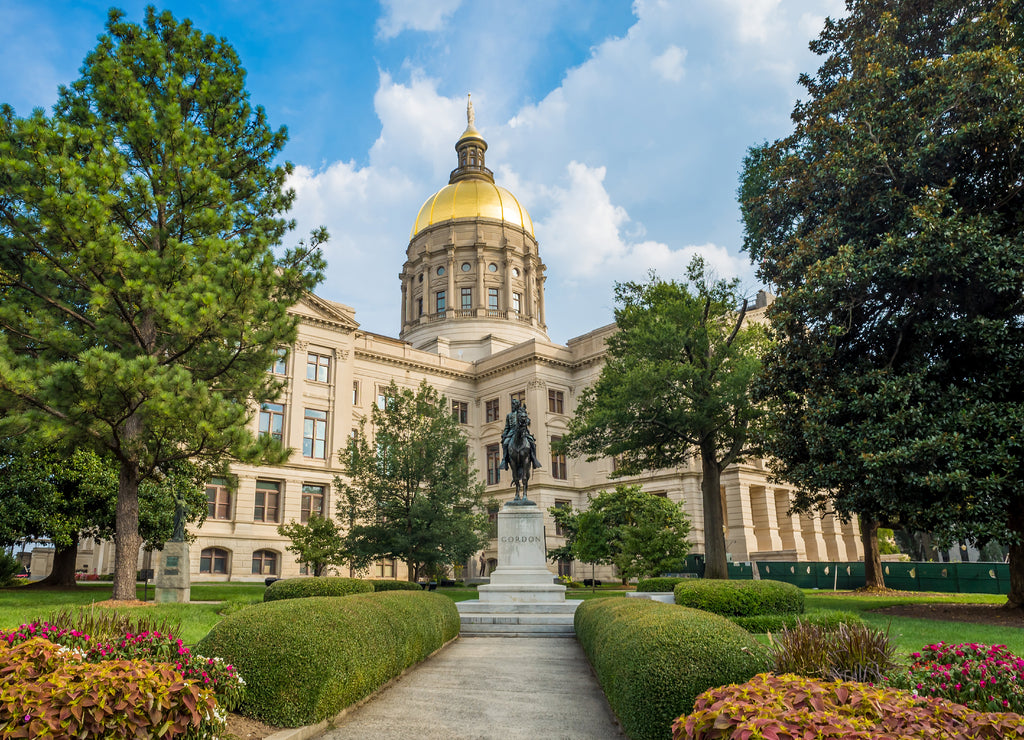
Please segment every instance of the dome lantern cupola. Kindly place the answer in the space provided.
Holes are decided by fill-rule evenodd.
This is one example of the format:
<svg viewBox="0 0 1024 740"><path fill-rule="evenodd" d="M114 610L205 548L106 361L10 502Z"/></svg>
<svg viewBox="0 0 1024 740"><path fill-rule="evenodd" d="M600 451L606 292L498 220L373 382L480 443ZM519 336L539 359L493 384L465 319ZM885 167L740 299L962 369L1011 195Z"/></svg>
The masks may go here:
<svg viewBox="0 0 1024 740"><path fill-rule="evenodd" d="M427 199L419 211L410 234L407 259L399 276L402 282L401 337L415 348L474 361L532 339L547 341L544 307L545 265L541 262L530 216L511 192L495 184L493 172L485 166L486 142L476 128L471 98L467 104L467 127L456 143L458 167L450 173L449 184Z"/></svg>
<svg viewBox="0 0 1024 740"><path fill-rule="evenodd" d="M484 155L487 148L487 144L475 127L475 116L470 95L467 104L467 127L455 146L458 156L459 166L450 173L449 185L460 181L470 179L484 180L492 184L494 183L493 173L485 165Z"/></svg>

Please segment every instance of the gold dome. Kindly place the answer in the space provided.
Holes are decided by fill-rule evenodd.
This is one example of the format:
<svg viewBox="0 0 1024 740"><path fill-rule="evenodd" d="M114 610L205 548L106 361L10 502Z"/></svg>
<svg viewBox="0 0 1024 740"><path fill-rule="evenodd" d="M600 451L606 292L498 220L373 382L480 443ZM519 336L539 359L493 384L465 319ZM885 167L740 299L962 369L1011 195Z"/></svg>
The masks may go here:
<svg viewBox="0 0 1024 740"><path fill-rule="evenodd" d="M526 231L530 236L534 237L532 220L527 211L508 190L482 179L465 179L451 183L427 199L419 211L410 235L410 239L429 226L453 219L465 219L488 218L505 221Z"/></svg>

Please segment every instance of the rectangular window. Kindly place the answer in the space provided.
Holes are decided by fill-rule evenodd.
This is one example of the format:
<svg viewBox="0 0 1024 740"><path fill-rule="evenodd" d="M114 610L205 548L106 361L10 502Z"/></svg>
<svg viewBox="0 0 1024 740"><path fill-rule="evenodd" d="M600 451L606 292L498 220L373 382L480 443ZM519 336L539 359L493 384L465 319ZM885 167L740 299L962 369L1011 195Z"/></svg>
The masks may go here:
<svg viewBox="0 0 1024 740"><path fill-rule="evenodd" d="M567 500L556 500L553 508L560 509L565 509L571 507L571 502ZM561 526L556 523L555 528L555 536L565 536L565 532L563 530Z"/></svg>
<svg viewBox="0 0 1024 740"><path fill-rule="evenodd" d="M472 288L464 287L461 290L461 306L462 310L468 310L472 309Z"/></svg>
<svg viewBox="0 0 1024 740"><path fill-rule="evenodd" d="M330 356L314 353L308 353L307 359L306 378L317 382L329 382Z"/></svg>
<svg viewBox="0 0 1024 740"><path fill-rule="evenodd" d="M571 560L561 559L558 562L558 576L566 576L571 578L572 562Z"/></svg>
<svg viewBox="0 0 1024 740"><path fill-rule="evenodd" d="M549 412L559 414L564 414L564 395L563 391L553 390L549 390L548 394L549 408Z"/></svg>
<svg viewBox="0 0 1024 740"><path fill-rule="evenodd" d="M227 481L222 478L212 478L210 482L206 487L206 491L208 503L208 518L226 520L230 519L231 513L231 508L230 493L227 487Z"/></svg>
<svg viewBox="0 0 1024 740"><path fill-rule="evenodd" d="M436 312L441 313L445 312L446 308L446 291L438 291L436 295Z"/></svg>
<svg viewBox="0 0 1024 740"><path fill-rule="evenodd" d="M512 295L513 300L512 303L512 308L515 313L521 313L521 294L515 291Z"/></svg>
<svg viewBox="0 0 1024 740"><path fill-rule="evenodd" d="M563 480L567 480L567 471L566 458L564 454L557 454L552 450L551 456L552 464L551 472L554 479ZM556 443L561 440L561 436L553 436L551 439L552 449Z"/></svg>
<svg viewBox="0 0 1024 740"><path fill-rule="evenodd" d="M420 297L416 299L417 311L417 317L423 316L423 299L424 298Z"/></svg>
<svg viewBox="0 0 1024 740"><path fill-rule="evenodd" d="M228 574L228 552L220 548L208 548L201 551L200 564L200 573Z"/></svg>
<svg viewBox="0 0 1024 740"><path fill-rule="evenodd" d="M282 442L283 438L283 424L284 408L283 404L267 403L261 404L261 410L259 416L259 436L269 435Z"/></svg>
<svg viewBox="0 0 1024 740"><path fill-rule="evenodd" d="M499 505L488 505L489 538L493 539L497 538L497 517L499 510Z"/></svg>
<svg viewBox="0 0 1024 740"><path fill-rule="evenodd" d="M387 559L382 561L378 561L375 565L375 578L386 578L393 579L395 576L395 559Z"/></svg>
<svg viewBox="0 0 1024 740"><path fill-rule="evenodd" d="M359 381L353 381L352 398L352 406L359 406L359 394L360 386Z"/></svg>
<svg viewBox="0 0 1024 740"><path fill-rule="evenodd" d="M279 522L280 487L280 483L276 482L257 480L256 484L254 514L254 521L273 522Z"/></svg>
<svg viewBox="0 0 1024 740"><path fill-rule="evenodd" d="M486 457L487 481L488 485L498 484L500 480L501 444L491 444L486 447Z"/></svg>
<svg viewBox="0 0 1024 740"><path fill-rule="evenodd" d="M498 299L499 297L497 288L488 288L488 308L491 310L498 310L499 306Z"/></svg>
<svg viewBox="0 0 1024 740"><path fill-rule="evenodd" d="M510 394L510 400L517 400L521 403L525 403L525 390L519 390L521 391L514 392Z"/></svg>
<svg viewBox="0 0 1024 740"><path fill-rule="evenodd" d="M276 553L266 550L261 550L254 552L252 559L252 574L257 575L277 575L277 557Z"/></svg>
<svg viewBox="0 0 1024 740"><path fill-rule="evenodd" d="M317 485L303 484L302 489L300 517L300 523L308 523L311 514L315 514L319 516L324 517L325 487L321 485Z"/></svg>
<svg viewBox="0 0 1024 740"><path fill-rule="evenodd" d="M270 373L278 375L286 375L286 365L287 349L283 348L280 348L275 351L275 358L269 370Z"/></svg>
<svg viewBox="0 0 1024 740"><path fill-rule="evenodd" d="M318 410L306 409L304 417L303 436L303 456L318 459L325 459L326 445L327 412Z"/></svg>
<svg viewBox="0 0 1024 740"><path fill-rule="evenodd" d="M461 424L468 424L468 402L454 401L452 403L452 414L454 419Z"/></svg>
<svg viewBox="0 0 1024 740"><path fill-rule="evenodd" d="M485 416L486 422L498 421L500 416L498 399L493 399L485 402Z"/></svg>
<svg viewBox="0 0 1024 740"><path fill-rule="evenodd" d="M386 394L386 387L379 387L377 394L377 405L380 410L385 410L392 399Z"/></svg>

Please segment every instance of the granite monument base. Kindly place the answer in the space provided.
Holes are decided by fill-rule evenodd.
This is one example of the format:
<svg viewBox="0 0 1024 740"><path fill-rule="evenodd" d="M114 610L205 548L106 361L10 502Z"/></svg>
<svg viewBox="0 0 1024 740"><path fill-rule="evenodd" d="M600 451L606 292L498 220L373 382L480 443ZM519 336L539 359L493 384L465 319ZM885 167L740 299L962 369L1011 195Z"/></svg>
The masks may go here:
<svg viewBox="0 0 1024 740"><path fill-rule="evenodd" d="M154 600L158 603L188 603L190 599L190 574L189 545L185 542L167 542L162 550L154 553L156 559Z"/></svg>
<svg viewBox="0 0 1024 740"><path fill-rule="evenodd" d="M498 565L491 574L489 583L478 587L479 599L456 603L461 619L461 635L466 636L542 636L561 637L574 635L573 620L574 611L581 601L565 599L565 587L554 582L556 576L546 567L543 515L537 505L519 505L506 503L498 513Z"/></svg>

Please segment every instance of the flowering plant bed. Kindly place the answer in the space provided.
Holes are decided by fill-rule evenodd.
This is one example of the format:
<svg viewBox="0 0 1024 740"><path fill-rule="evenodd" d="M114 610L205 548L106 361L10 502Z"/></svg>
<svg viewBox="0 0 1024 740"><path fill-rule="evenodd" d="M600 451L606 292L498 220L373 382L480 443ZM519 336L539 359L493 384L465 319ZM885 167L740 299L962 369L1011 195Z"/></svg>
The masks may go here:
<svg viewBox="0 0 1024 740"><path fill-rule="evenodd" d="M978 643L952 644L941 642L926 647L910 656L914 661L906 673L890 677L890 684L915 691L924 696L941 697L983 711L1008 711L1024 713L1024 660L1010 652L1004 645L990 646Z"/></svg>

